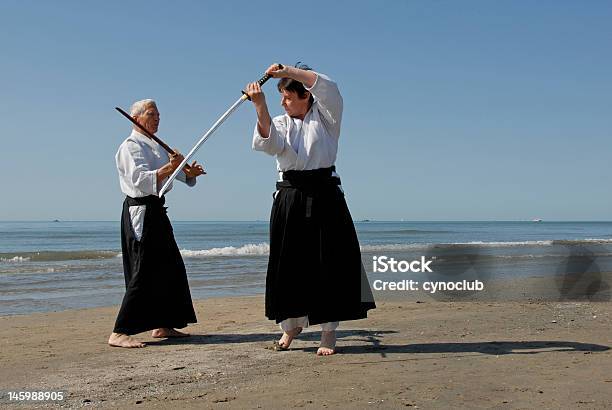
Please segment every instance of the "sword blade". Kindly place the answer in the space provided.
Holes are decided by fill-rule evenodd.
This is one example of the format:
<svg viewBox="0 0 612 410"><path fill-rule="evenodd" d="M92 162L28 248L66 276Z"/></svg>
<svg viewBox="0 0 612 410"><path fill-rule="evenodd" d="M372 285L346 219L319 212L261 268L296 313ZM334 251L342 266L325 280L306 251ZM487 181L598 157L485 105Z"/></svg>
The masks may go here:
<svg viewBox="0 0 612 410"><path fill-rule="evenodd" d="M163 196L167 191L170 185L179 173L200 147L229 116L249 97L245 94L238 99L213 125L200 139L191 150L184 158L179 167L172 173L159 192L159 197Z"/></svg>

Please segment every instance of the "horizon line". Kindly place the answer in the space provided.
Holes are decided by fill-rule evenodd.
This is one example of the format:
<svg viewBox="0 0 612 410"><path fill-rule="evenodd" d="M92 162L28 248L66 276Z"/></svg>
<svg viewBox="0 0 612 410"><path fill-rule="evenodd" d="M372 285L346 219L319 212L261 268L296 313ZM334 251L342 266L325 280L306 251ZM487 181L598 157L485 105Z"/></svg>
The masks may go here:
<svg viewBox="0 0 612 410"><path fill-rule="evenodd" d="M480 220L474 219L463 219L465 220L453 219L446 220L442 219L438 220L433 219L429 220L387 219L372 219L364 218L362 219L353 219L354 223L371 222L390 222L413 223L442 223L465 222L521 222L540 223L563 222L612 222L612 220L580 219L569 219L541 220L535 221L532 219L484 219ZM58 223L65 222L118 222L118 219L73 219L26 219L4 220L0 219L0 223L27 222L54 222ZM211 222L215 223L222 222L269 222L268 219L188 219L173 219L172 222Z"/></svg>

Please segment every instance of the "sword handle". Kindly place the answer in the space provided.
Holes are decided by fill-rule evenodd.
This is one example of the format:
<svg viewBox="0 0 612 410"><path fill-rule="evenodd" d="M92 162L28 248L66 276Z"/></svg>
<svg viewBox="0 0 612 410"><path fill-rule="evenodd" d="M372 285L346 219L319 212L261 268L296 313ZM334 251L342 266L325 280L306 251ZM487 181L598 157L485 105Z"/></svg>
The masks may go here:
<svg viewBox="0 0 612 410"><path fill-rule="evenodd" d="M266 74L260 78L257 82L260 86L263 86L271 77L272 79L271 75L267 74ZM244 90L242 91L243 97L244 99L248 99L250 101L251 99L245 91ZM278 64L280 70L284 68L282 64Z"/></svg>

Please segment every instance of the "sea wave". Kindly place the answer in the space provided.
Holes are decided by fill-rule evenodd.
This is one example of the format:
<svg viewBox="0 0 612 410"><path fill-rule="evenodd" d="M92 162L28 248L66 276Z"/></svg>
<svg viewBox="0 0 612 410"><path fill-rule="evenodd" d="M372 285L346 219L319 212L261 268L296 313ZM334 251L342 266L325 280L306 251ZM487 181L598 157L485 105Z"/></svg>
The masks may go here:
<svg viewBox="0 0 612 410"><path fill-rule="evenodd" d="M393 251L402 251L427 249L433 246L433 244L424 244L415 243L411 244L377 244L361 245L361 252L370 252Z"/></svg>
<svg viewBox="0 0 612 410"><path fill-rule="evenodd" d="M102 250L83 250L79 251L50 251L28 252L0 253L0 262L9 263L40 262L62 261L75 260L106 259L116 257L121 254L116 251Z"/></svg>
<svg viewBox="0 0 612 410"><path fill-rule="evenodd" d="M397 251L408 251L443 248L494 248L517 247L551 246L555 243L551 240L544 240L542 241L527 241L505 242L491 242L479 241L467 242L445 243L423 243L401 244L384 244L362 245L360 249L364 252Z"/></svg>
<svg viewBox="0 0 612 410"><path fill-rule="evenodd" d="M587 239L575 240L556 240L555 239L554 244L568 245L575 245L596 244L610 244L612 243L612 239L594 238L585 238Z"/></svg>
<svg viewBox="0 0 612 410"><path fill-rule="evenodd" d="M458 249L465 248L469 250L476 248L549 247L561 245L566 246L590 246L598 244L605 245L612 245L612 239L589 238L578 240L549 240L527 241L510 241L506 242L492 241L482 241L447 243L407 243L385 244L366 244L361 246L361 252L392 252L449 249ZM48 251L0 253L0 263L13 264L19 264L31 262L47 262L77 260L89 260L118 258L122 256L121 252L110 250L81 250L77 251ZM269 254L270 248L268 242L246 244L241 246L231 246L197 250L189 249L181 249L181 255L186 258L238 257L250 257L265 256Z"/></svg>
<svg viewBox="0 0 612 410"><path fill-rule="evenodd" d="M364 230L363 233L368 235L377 234L416 234L414 235L423 234L441 234L454 233L454 231L440 230L430 230L408 229L401 229L397 230Z"/></svg>
<svg viewBox="0 0 612 410"><path fill-rule="evenodd" d="M239 256L260 256L269 254L269 243L260 243L258 244L248 244L238 247L233 247L231 246L227 247L198 250L194 250L184 249L180 251L182 256L186 258L201 258L216 257Z"/></svg>
<svg viewBox="0 0 612 410"><path fill-rule="evenodd" d="M5 257L0 258L0 261L3 262L15 263L31 261L29 257L17 256L13 256L15 257L9 257L3 258Z"/></svg>

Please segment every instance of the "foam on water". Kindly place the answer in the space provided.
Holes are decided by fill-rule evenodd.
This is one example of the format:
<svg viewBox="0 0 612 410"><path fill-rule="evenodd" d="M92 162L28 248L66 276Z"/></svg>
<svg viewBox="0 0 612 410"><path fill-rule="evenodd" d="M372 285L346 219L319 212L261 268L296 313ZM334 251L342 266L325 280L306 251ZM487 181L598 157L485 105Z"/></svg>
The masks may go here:
<svg viewBox="0 0 612 410"><path fill-rule="evenodd" d="M3 262L15 263L24 262L30 261L30 257L16 256L12 257L4 258L5 257L0 258L0 261Z"/></svg>
<svg viewBox="0 0 612 410"><path fill-rule="evenodd" d="M523 247L539 247L552 246L555 242L551 240L544 240L542 241L526 241L504 242L494 242L477 241L467 242L445 243L422 243L400 244L386 244L362 245L360 249L364 252L398 251L403 251L424 250L434 248L446 248L467 247L490 248Z"/></svg>
<svg viewBox="0 0 612 410"><path fill-rule="evenodd" d="M269 243L260 243L258 244L247 244L243 246L237 247L230 246L226 247L200 250L193 250L185 249L181 250L181 256L188 258L201 258L227 256L260 256L269 254Z"/></svg>
<svg viewBox="0 0 612 410"><path fill-rule="evenodd" d="M117 257L117 251L101 250L90 250L68 251L43 251L29 252L0 253L0 261L5 263L38 262L66 261L75 260L106 259Z"/></svg>

